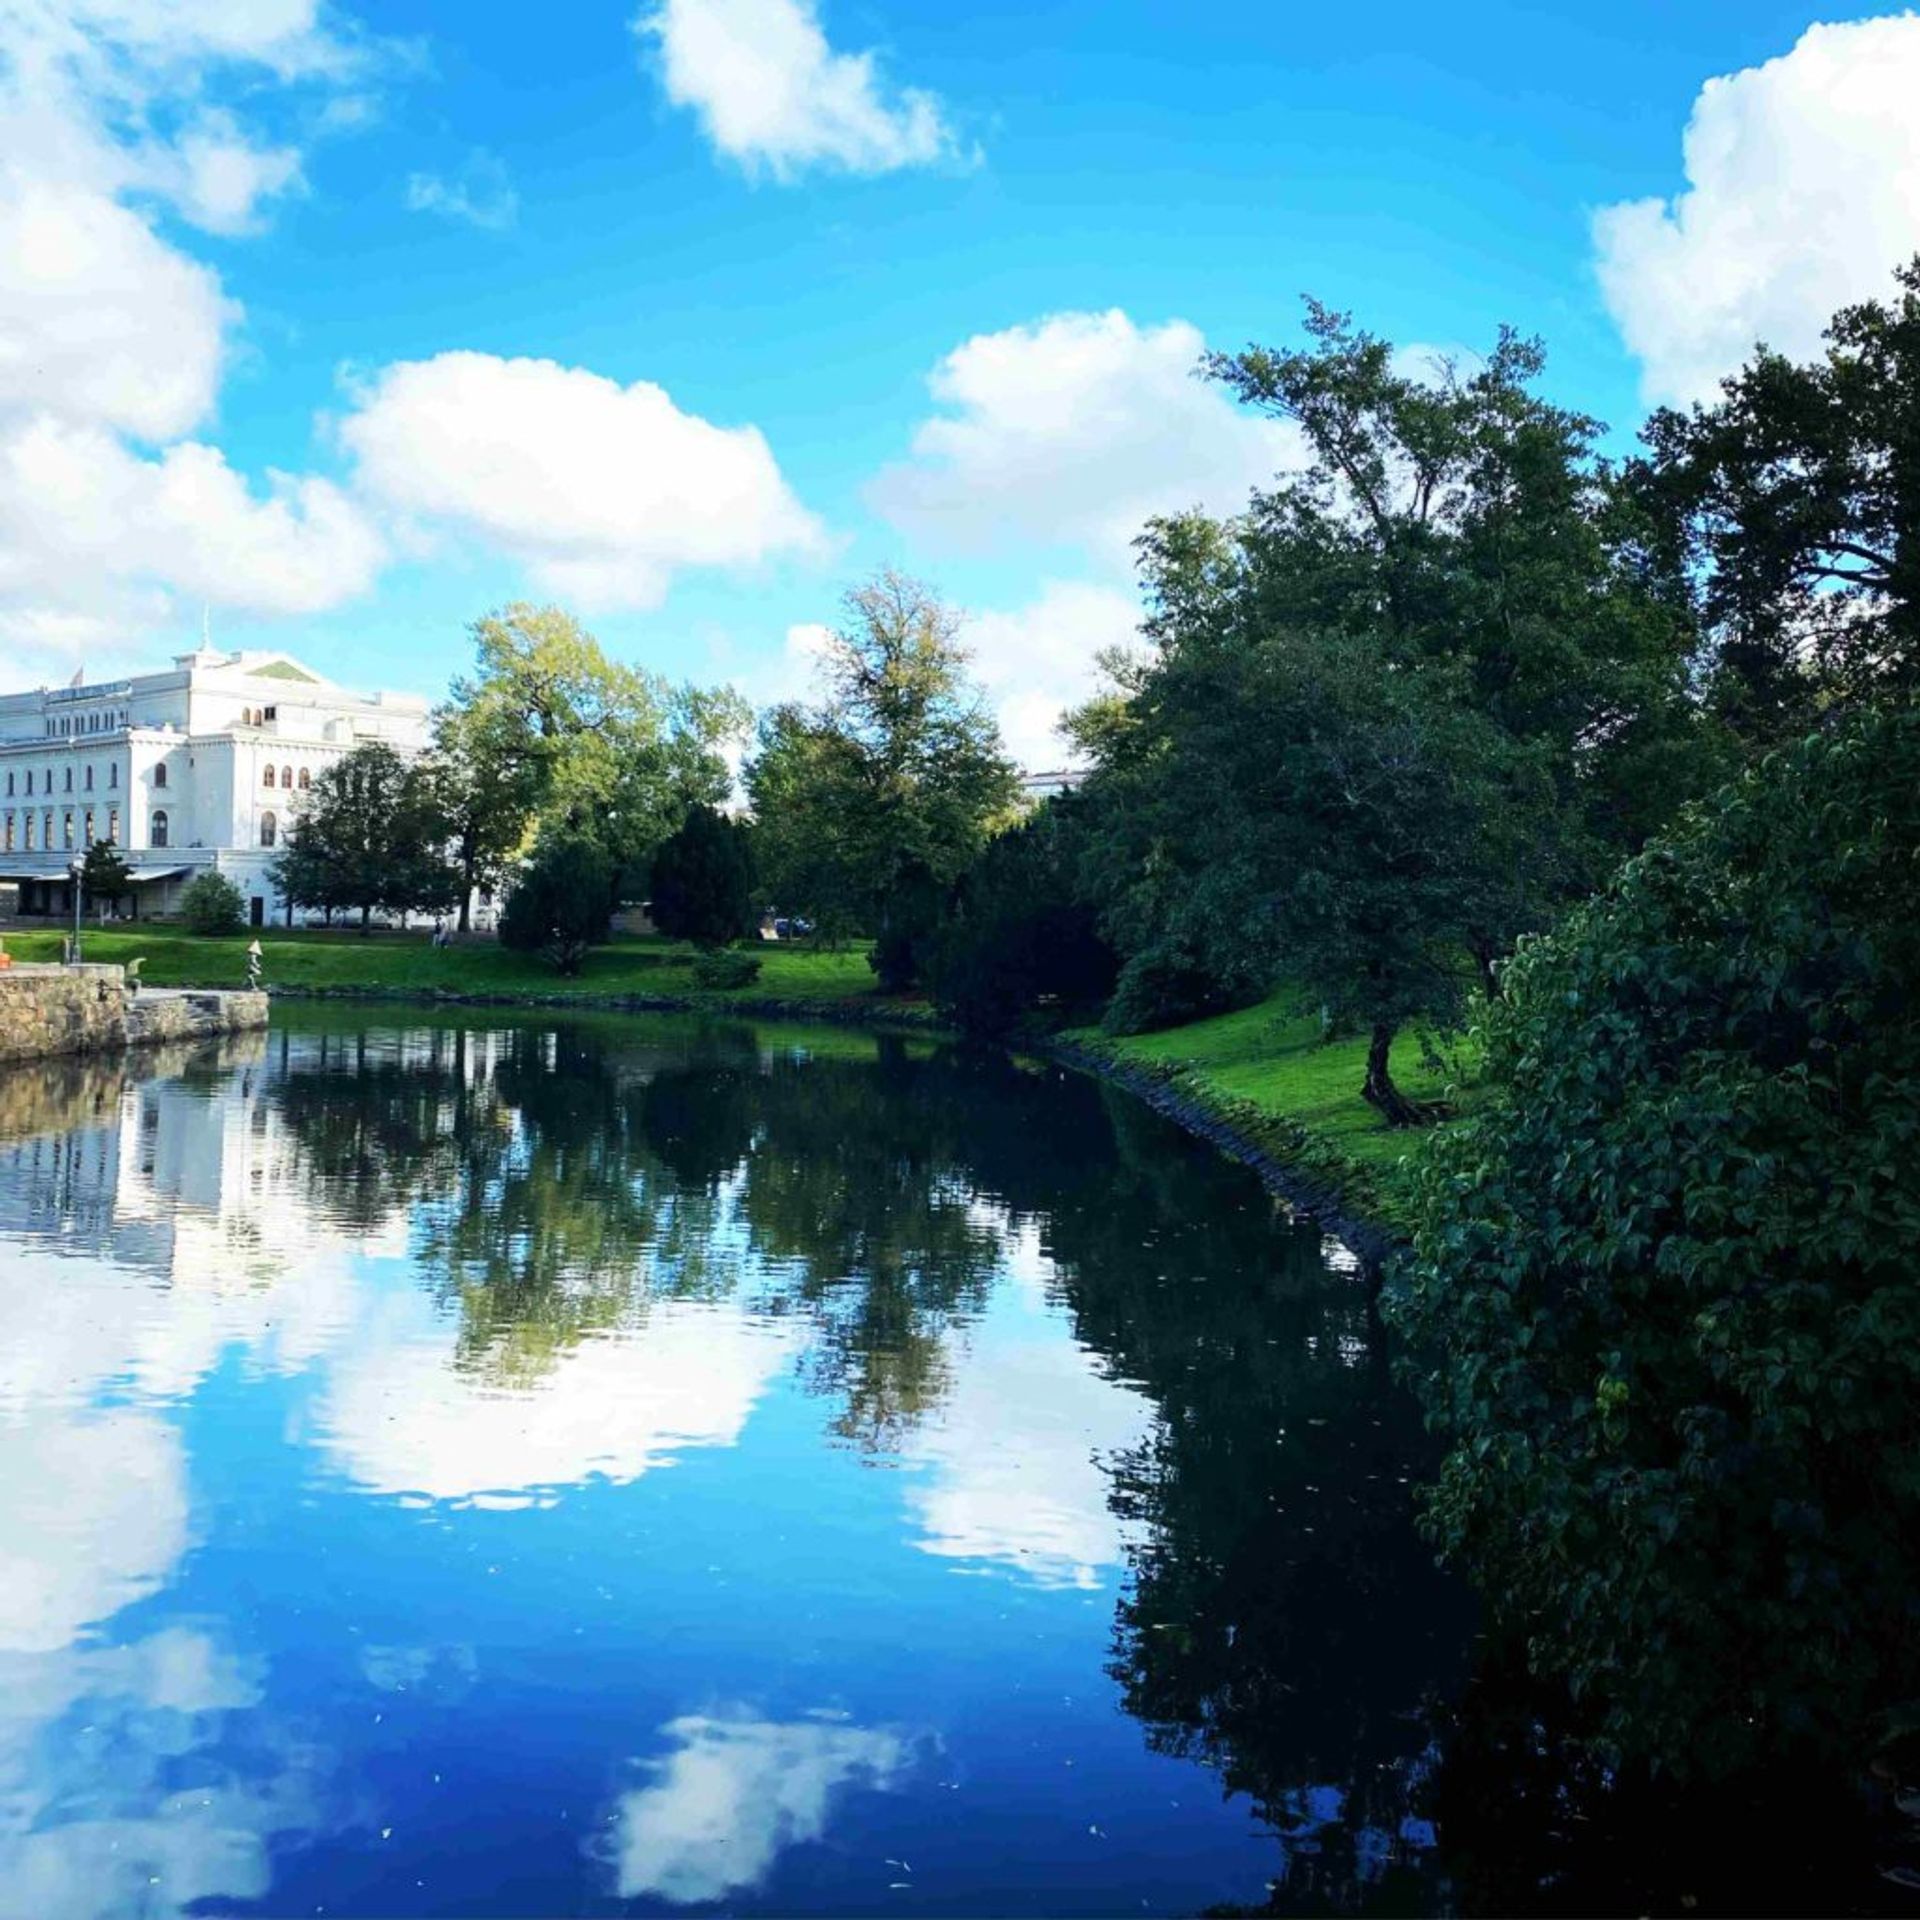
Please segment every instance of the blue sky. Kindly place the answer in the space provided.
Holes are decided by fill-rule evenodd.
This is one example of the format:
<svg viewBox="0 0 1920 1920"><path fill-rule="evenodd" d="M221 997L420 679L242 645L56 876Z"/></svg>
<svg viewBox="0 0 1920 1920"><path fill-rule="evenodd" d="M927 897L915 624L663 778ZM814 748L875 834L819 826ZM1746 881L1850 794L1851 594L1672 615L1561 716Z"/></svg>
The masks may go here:
<svg viewBox="0 0 1920 1920"><path fill-rule="evenodd" d="M1805 350L1835 304L1877 290L1920 233L1920 20L1760 4L1565 9L1074 4L934 8L887 0L667 0L661 5L319 7L309 0L0 0L0 650L10 683L147 662L192 642L206 606L217 641L288 646L344 681L437 692L464 661L466 622L514 596L573 604L615 652L677 677L733 680L762 700L803 684L809 638L850 578L887 561L926 575L972 612L981 668L1023 758L1049 758L1051 717L1130 620L1125 538L1142 514L1191 500L1228 510L1290 447L1185 377L1198 345L1291 338L1307 290L1400 342L1471 349L1507 319L1547 337L1551 392L1610 421L1624 446L1648 399L1702 394L1757 334Z"/></svg>

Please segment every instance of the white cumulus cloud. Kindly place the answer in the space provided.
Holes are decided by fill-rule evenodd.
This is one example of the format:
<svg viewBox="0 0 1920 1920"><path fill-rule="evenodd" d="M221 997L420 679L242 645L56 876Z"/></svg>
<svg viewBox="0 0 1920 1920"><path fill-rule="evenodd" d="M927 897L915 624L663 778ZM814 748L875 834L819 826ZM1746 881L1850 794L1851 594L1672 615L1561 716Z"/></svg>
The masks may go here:
<svg viewBox="0 0 1920 1920"><path fill-rule="evenodd" d="M302 611L334 604L366 587L379 562L382 541L358 508L325 480L269 475L263 488L234 471L218 448L194 437L211 421L241 311L210 268L161 234L152 209L161 202L201 229L231 235L253 230L267 201L300 185L301 156L209 101L209 89L237 81L251 105L271 104L277 86L335 86L363 68L363 50L336 35L314 0L0 0L0 640L17 672L66 673L77 657L95 664L174 612L176 595L256 612Z"/></svg>
<svg viewBox="0 0 1920 1920"><path fill-rule="evenodd" d="M598 610L658 605L678 569L695 566L738 566L821 548L823 531L790 491L762 434L753 426L721 427L681 410L660 386L642 381L625 386L591 371L547 361L451 351L428 360L390 365L364 385L338 432L357 464L359 485L388 506L514 555L542 587Z"/></svg>
<svg viewBox="0 0 1920 1920"><path fill-rule="evenodd" d="M1641 199L1603 208L1594 219L1594 237L1600 286L1628 347L1641 362L1647 399L1680 403L1713 397L1718 381L1743 363L1757 340L1800 358L1817 351L1822 327L1838 307L1888 290L1891 270L1920 248L1920 18L1905 14L1809 28L1788 53L1756 67L1708 80L1694 102L1683 140L1684 189L1671 199Z"/></svg>
<svg viewBox="0 0 1920 1920"><path fill-rule="evenodd" d="M1057 767L1073 758L1058 731L1064 712L1086 700L1099 684L1096 658L1103 650L1132 643L1141 617L1137 595L1124 589L1089 581L1046 581L1034 600L1014 609L982 612L969 621L964 636L973 656L973 668L994 703L1007 751L1024 767L1037 771Z"/></svg>
<svg viewBox="0 0 1920 1920"><path fill-rule="evenodd" d="M1126 564L1131 542L1150 516L1198 505L1219 513L1242 510L1251 489L1304 457L1296 429L1240 410L1220 389L1193 377L1205 343L1197 328L1182 319L1145 327L1118 309L1060 314L963 341L935 367L928 384L941 409L914 433L910 459L881 472L870 491L879 512L935 547L966 551L1007 539L1083 545L1112 567Z"/></svg>
<svg viewBox="0 0 1920 1920"><path fill-rule="evenodd" d="M665 0L638 15L634 30L655 47L660 74L669 101L696 113L712 146L747 169L787 182L813 166L873 175L946 160L965 159L936 96L920 88L887 86L872 52L837 53L828 42L812 0Z"/></svg>

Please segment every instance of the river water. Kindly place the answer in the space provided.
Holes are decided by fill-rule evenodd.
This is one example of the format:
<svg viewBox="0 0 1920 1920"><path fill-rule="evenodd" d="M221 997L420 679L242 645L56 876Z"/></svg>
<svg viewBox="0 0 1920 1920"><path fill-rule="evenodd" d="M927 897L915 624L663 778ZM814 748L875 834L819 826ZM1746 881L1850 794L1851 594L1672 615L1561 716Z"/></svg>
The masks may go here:
<svg viewBox="0 0 1920 1920"><path fill-rule="evenodd" d="M309 1010L214 1052L47 1065L0 1078L0 1910L25 1914L804 1913L1182 1913L1204 1908L1422 1910L1448 1897L1428 1810L1428 1696L1458 1683L1469 1619L1411 1526L1419 1424L1390 1381L1357 1263L1234 1168L1124 1096L1049 1068L868 1034L651 1019L444 1021L407 1011Z"/></svg>

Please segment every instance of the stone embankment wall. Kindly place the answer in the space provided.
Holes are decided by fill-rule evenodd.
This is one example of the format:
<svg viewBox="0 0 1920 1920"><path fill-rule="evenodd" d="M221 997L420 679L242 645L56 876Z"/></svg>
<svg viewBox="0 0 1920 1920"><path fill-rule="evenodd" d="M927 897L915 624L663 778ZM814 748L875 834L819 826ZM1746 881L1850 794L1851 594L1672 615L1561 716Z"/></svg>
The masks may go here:
<svg viewBox="0 0 1920 1920"><path fill-rule="evenodd" d="M129 993L122 968L115 966L15 966L0 971L0 1062L104 1051L163 1041L195 1040L268 1025L268 1001L265 993L150 990L136 995Z"/></svg>

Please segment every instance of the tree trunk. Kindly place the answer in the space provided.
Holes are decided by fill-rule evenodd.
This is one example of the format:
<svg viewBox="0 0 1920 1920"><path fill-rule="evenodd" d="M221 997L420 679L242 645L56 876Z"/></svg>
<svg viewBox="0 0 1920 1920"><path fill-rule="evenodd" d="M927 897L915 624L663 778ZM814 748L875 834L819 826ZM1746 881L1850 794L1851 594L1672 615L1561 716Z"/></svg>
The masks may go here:
<svg viewBox="0 0 1920 1920"><path fill-rule="evenodd" d="M470 930L470 904L474 890L477 855L470 840L463 849L462 866L463 884L457 912L457 930L464 935Z"/></svg>
<svg viewBox="0 0 1920 1920"><path fill-rule="evenodd" d="M1402 1092L1393 1081L1390 1069L1390 1049L1397 1028L1392 1023L1376 1023L1371 1030L1363 1098L1383 1114L1391 1127L1425 1126L1438 1117L1436 1112Z"/></svg>
<svg viewBox="0 0 1920 1920"><path fill-rule="evenodd" d="M1475 940L1470 945L1480 977L1482 989L1489 1001L1498 1001L1502 996L1497 964L1500 950L1491 943Z"/></svg>
<svg viewBox="0 0 1920 1920"><path fill-rule="evenodd" d="M364 905L361 909L361 919L360 930L362 937L366 937L370 932L370 917L371 909L370 905Z"/></svg>

